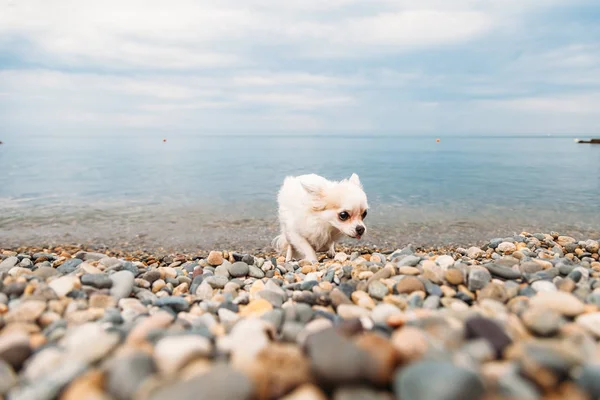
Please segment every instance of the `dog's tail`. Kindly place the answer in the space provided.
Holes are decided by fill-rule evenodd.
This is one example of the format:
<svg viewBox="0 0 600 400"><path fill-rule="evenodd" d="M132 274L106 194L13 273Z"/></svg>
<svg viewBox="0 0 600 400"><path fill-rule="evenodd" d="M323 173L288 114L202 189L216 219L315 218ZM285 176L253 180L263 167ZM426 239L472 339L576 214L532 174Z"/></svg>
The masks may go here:
<svg viewBox="0 0 600 400"><path fill-rule="evenodd" d="M283 234L276 236L273 240L271 244L273 248L275 248L277 252L281 254L282 253L287 249L288 243L287 239L286 238Z"/></svg>

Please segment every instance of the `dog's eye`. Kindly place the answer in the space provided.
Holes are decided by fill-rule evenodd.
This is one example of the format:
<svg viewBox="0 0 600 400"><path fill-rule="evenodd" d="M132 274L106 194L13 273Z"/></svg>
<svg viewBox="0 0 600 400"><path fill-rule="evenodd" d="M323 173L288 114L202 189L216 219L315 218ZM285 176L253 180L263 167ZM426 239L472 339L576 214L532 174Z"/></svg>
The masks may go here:
<svg viewBox="0 0 600 400"><path fill-rule="evenodd" d="M346 221L350 216L348 212L344 211L340 213L339 214L339 219L342 221Z"/></svg>
<svg viewBox="0 0 600 400"><path fill-rule="evenodd" d="M364 220L365 219L367 215L367 211L365 210L362 215L362 219Z"/></svg>

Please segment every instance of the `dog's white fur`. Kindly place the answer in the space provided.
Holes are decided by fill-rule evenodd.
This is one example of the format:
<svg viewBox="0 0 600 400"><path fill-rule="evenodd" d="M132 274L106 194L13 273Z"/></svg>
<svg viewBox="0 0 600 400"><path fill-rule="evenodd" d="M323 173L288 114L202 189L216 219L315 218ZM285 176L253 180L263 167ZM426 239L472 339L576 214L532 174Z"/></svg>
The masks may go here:
<svg viewBox="0 0 600 400"><path fill-rule="evenodd" d="M281 253L285 252L287 262L297 256L313 262L317 261L317 252L326 251L328 256L333 258L335 254L335 243L344 235L359 239L367 232L363 220L368 208L367 197L363 189L358 175L354 174L348 179L340 181L331 181L314 174L308 174L295 177L291 176L286 177L278 194L279 218L282 233L273 240L273 246ZM345 220L340 219L340 213L345 211L350 216Z"/></svg>

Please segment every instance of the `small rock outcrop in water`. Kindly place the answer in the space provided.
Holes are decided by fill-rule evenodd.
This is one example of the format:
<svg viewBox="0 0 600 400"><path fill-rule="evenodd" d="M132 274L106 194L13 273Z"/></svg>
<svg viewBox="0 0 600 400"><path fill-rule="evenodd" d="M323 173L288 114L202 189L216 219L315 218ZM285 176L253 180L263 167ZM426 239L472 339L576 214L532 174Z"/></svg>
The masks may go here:
<svg viewBox="0 0 600 400"><path fill-rule="evenodd" d="M225 399L381 399L422 400L437 399L596 399L600 397L600 244L595 240L580 241L563 235L524 233L518 236L494 239L480 247L419 251L409 247L390 252L357 251L337 254L333 260L288 262L269 254L250 255L216 250L201 256L116 252L94 253L67 246L48 249L0 249L0 399L176 399L196 398Z"/></svg>
<svg viewBox="0 0 600 400"><path fill-rule="evenodd" d="M582 140L577 140L578 143L589 144L600 144L600 138L596 138L598 139Z"/></svg>

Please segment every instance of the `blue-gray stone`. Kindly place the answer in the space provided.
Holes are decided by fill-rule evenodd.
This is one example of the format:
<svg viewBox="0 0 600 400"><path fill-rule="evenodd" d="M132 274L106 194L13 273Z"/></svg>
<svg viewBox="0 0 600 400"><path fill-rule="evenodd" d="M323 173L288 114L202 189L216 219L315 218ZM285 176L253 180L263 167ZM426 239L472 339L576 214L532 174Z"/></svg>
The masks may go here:
<svg viewBox="0 0 600 400"><path fill-rule="evenodd" d="M559 270L560 275L568 275L577 266L571 260L563 259L558 262L556 266Z"/></svg>
<svg viewBox="0 0 600 400"><path fill-rule="evenodd" d="M421 279L424 285L426 292L430 295L438 296L442 297L443 293L440 286L436 284L433 283L427 279Z"/></svg>
<svg viewBox="0 0 600 400"><path fill-rule="evenodd" d="M580 281L582 277L582 273L581 272L577 270L573 270L568 274L568 278L572 279L576 283Z"/></svg>
<svg viewBox="0 0 600 400"><path fill-rule="evenodd" d="M193 294L195 294L197 289L200 285L204 279L205 278L201 275L197 275L197 276L193 278L192 283L191 283L189 292Z"/></svg>
<svg viewBox="0 0 600 400"><path fill-rule="evenodd" d="M421 259L420 257L412 255L408 255L396 261L396 265L399 267L408 266L412 267L416 266L420 263Z"/></svg>
<svg viewBox="0 0 600 400"><path fill-rule="evenodd" d="M281 294L274 291L268 290L262 290L256 294L256 296L265 300L266 300L270 303L275 307L280 308L285 300L285 296Z"/></svg>
<svg viewBox="0 0 600 400"><path fill-rule="evenodd" d="M155 301L154 305L160 307L168 307L172 308L175 312L181 312L189 310L190 306L189 302L185 298L177 296L171 296L167 297L162 297Z"/></svg>
<svg viewBox="0 0 600 400"><path fill-rule="evenodd" d="M290 291L300 290L300 286L301 284L300 282L296 282L296 283L287 284L283 286L283 289L286 290L292 290Z"/></svg>
<svg viewBox="0 0 600 400"><path fill-rule="evenodd" d="M218 308L220 309L223 308L231 311L236 313L239 311L239 307L238 305L233 303L233 302L229 300L221 303Z"/></svg>
<svg viewBox="0 0 600 400"><path fill-rule="evenodd" d="M488 247L492 249L496 249L499 245L501 243L505 240L501 238L495 238L489 241Z"/></svg>
<svg viewBox="0 0 600 400"><path fill-rule="evenodd" d="M137 276L139 273L139 268L129 261L124 261L119 268L120 270L124 270L129 271L135 276Z"/></svg>
<svg viewBox="0 0 600 400"><path fill-rule="evenodd" d="M536 295L537 293L535 289L533 287L529 286L525 286L525 287L519 289L518 295L521 296L532 297Z"/></svg>
<svg viewBox="0 0 600 400"><path fill-rule="evenodd" d="M339 290L343 292L348 298L351 298L352 293L356 290L356 286L348 282L344 282L339 285Z"/></svg>
<svg viewBox="0 0 600 400"><path fill-rule="evenodd" d="M329 268L331 269L328 269L324 276L322 280L328 282L333 282L335 274L335 270L333 268Z"/></svg>
<svg viewBox="0 0 600 400"><path fill-rule="evenodd" d="M414 294L413 294L409 296L408 303L408 307L412 309L421 308L423 307L424 300L421 296Z"/></svg>
<svg viewBox="0 0 600 400"><path fill-rule="evenodd" d="M597 306L598 307L600 307L600 293L591 293L587 296L586 301L586 303L593 304Z"/></svg>
<svg viewBox="0 0 600 400"><path fill-rule="evenodd" d="M587 392L591 399L600 399L600 363L595 364L590 364L584 365L578 377L577 382L580 387Z"/></svg>
<svg viewBox="0 0 600 400"><path fill-rule="evenodd" d="M318 285L319 283L318 281L314 280L308 280L310 281L305 281L300 284L300 290L308 290L308 291L312 290L313 287Z"/></svg>
<svg viewBox="0 0 600 400"><path fill-rule="evenodd" d="M394 381L394 391L397 398L404 400L480 400L486 392L482 379L475 372L456 366L449 362L441 361L419 361L397 371Z"/></svg>
<svg viewBox="0 0 600 400"><path fill-rule="evenodd" d="M64 275L64 274L68 274L74 272L79 265L83 262L81 259L76 258L72 258L65 261L63 264L56 268L57 271Z"/></svg>
<svg viewBox="0 0 600 400"><path fill-rule="evenodd" d="M560 274L558 268L553 267L548 269L531 274L526 275L525 278L527 279L528 283L532 283L538 280L551 280Z"/></svg>
<svg viewBox="0 0 600 400"><path fill-rule="evenodd" d="M102 316L101 321L112 323L114 325L119 325L123 323L124 321L118 308L108 308L106 309L105 309L103 317Z"/></svg>

